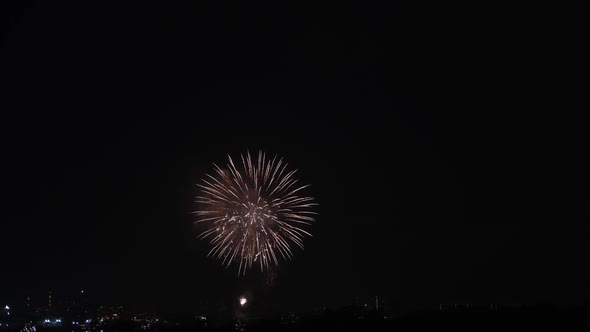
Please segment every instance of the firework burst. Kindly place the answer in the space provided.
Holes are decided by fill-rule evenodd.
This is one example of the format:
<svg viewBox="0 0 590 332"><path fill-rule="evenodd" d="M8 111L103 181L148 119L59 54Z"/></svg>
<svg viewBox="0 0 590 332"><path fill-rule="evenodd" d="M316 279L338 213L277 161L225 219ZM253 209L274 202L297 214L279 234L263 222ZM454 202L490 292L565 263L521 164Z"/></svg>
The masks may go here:
<svg viewBox="0 0 590 332"><path fill-rule="evenodd" d="M262 272L273 266L278 266L280 260L287 260L293 257L293 245L303 249L303 239L311 234L306 230L315 220L314 208L317 204L313 197L304 196L303 191L309 185L301 185L295 177L297 170L290 170L286 162L274 156L271 160L260 150L255 160L249 153L240 155L240 160L236 162L228 155L227 165L220 167L214 164L214 173L206 175L199 187L201 191L196 200L200 207L195 213L198 218L197 222L205 227L199 238L210 238L211 249L207 255L220 260L224 266L229 267L232 263L238 265L238 274L243 274L257 264Z"/></svg>

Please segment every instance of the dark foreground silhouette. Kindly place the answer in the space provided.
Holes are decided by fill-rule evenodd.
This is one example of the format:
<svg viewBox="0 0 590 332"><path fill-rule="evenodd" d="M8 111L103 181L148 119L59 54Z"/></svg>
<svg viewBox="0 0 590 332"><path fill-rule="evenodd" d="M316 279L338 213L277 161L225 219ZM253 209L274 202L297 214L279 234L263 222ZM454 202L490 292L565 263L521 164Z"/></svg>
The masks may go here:
<svg viewBox="0 0 590 332"><path fill-rule="evenodd" d="M174 332L197 331L379 331L388 331L414 329L439 329L479 331L507 331L545 329L557 331L567 329L586 330L589 324L590 310L585 306L572 308L539 307L497 310L444 310L393 316L384 315L378 312L362 317L351 315L350 311L345 310L325 311L320 314L291 316L282 314L271 318L240 317L240 319L208 320L205 324L201 321L188 319L171 321L166 324L155 325L148 328L129 321L114 322L108 325L92 328L89 332ZM36 332L72 332L71 329L63 328L36 327Z"/></svg>

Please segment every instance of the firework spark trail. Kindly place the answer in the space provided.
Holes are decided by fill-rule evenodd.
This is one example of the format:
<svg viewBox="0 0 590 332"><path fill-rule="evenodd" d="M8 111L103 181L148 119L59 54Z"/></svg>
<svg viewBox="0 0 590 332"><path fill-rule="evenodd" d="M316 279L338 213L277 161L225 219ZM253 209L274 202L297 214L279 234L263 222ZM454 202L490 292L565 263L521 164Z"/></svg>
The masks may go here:
<svg viewBox="0 0 590 332"><path fill-rule="evenodd" d="M294 178L297 170L289 170L287 163L275 156L270 159L260 150L256 159L252 158L251 153L242 154L236 163L229 154L226 167L222 168L214 164L214 173L206 175L199 186L201 190L195 201L201 205L195 213L198 219L197 223L204 225L205 229L200 235L200 239L209 238L211 249L207 255L219 260L227 268L233 263L238 265L238 274L245 274L256 262L263 271L279 264L279 257L285 260L293 258L292 243L303 250L303 238L312 234L302 227L309 227L315 220L314 208L317 204L313 197L303 196L303 191L309 185L298 185L298 180Z"/></svg>

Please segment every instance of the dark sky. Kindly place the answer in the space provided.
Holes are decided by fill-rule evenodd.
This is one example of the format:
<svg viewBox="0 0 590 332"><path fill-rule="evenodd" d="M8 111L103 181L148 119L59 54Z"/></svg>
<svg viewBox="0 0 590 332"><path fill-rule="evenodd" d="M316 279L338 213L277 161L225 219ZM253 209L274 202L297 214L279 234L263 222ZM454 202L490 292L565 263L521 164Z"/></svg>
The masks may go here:
<svg viewBox="0 0 590 332"><path fill-rule="evenodd" d="M242 292L261 293L256 277L240 278L205 256L207 245L196 240L192 225L196 185L214 162L222 162L227 154L259 149L282 156L297 169L320 203L320 216L304 251L280 267L272 295L278 306L346 305L356 296L382 295L403 306L460 301L508 303L535 302L580 303L589 297L587 244L590 170L588 129L572 97L580 91L566 74L577 68L556 47L566 51L560 30L547 23L552 17L526 5L493 5L477 7L410 6L398 1L388 7L367 4L306 7L297 4L207 1L158 4L31 2L2 5L1 81L2 197L0 299L17 303L29 294L40 305L49 289L61 298L85 288L95 303L122 303L131 307L189 311L202 299L233 297Z"/></svg>

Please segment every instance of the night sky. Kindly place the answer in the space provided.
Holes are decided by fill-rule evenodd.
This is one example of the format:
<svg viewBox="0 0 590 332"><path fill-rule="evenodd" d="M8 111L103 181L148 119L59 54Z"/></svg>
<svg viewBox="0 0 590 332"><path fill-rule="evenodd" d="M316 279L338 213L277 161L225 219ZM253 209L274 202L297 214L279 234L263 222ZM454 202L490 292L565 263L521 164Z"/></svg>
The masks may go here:
<svg viewBox="0 0 590 332"><path fill-rule="evenodd" d="M193 310L199 301L262 293L257 274L239 279L235 270L224 270L217 261L206 257L207 243L197 240L193 225L197 184L214 163L224 162L226 154L260 150L285 157L320 203L319 216L304 250L280 266L271 296L280 307L310 308L319 305L339 306L351 303L355 297L381 295L403 307L463 301L475 303L543 303L576 304L588 300L588 225L590 198L589 130L572 98L580 89L565 75L576 67L553 50L563 43L559 30L547 25L547 16L528 6L444 7L412 7L399 2L389 7L343 4L308 7L276 1L268 3L206 1L152 5L140 1L133 5L78 2L2 3L1 89L2 196L0 300L22 305L25 296L42 306L50 288L59 299L84 289L95 304L122 304L135 309Z"/></svg>

